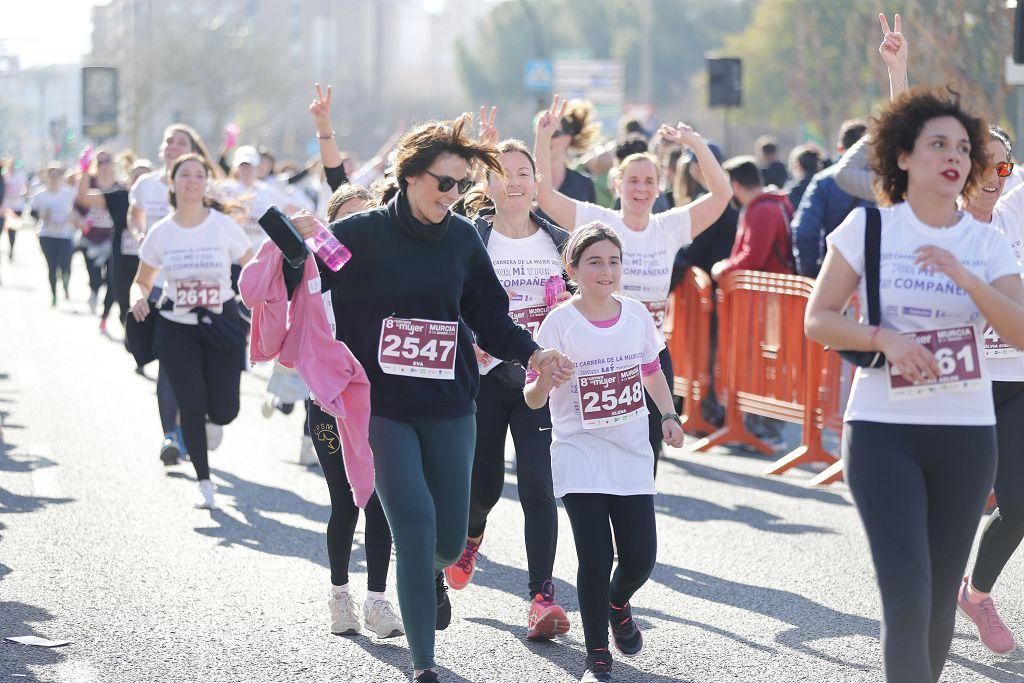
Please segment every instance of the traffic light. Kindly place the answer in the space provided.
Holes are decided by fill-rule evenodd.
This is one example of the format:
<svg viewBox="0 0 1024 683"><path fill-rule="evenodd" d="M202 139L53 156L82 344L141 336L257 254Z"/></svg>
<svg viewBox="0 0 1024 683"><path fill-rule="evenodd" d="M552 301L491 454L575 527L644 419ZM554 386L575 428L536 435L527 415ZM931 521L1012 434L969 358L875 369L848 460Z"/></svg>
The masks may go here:
<svg viewBox="0 0 1024 683"><path fill-rule="evenodd" d="M705 58L708 77L708 107L740 107L742 102L742 61L737 58Z"/></svg>

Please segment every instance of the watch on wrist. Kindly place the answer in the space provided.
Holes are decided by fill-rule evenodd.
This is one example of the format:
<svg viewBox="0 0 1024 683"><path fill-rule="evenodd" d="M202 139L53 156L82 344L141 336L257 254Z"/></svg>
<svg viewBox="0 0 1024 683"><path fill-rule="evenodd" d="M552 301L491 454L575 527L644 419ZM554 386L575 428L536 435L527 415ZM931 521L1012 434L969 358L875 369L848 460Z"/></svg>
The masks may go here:
<svg viewBox="0 0 1024 683"><path fill-rule="evenodd" d="M671 420L681 427L682 427L682 422L680 417L677 413L673 411L674 412L667 412L662 415L661 422L663 423L668 420Z"/></svg>
<svg viewBox="0 0 1024 683"><path fill-rule="evenodd" d="M318 130L317 134L317 138L323 140L332 139L335 135L335 131L332 130L328 135L325 135L321 134Z"/></svg>

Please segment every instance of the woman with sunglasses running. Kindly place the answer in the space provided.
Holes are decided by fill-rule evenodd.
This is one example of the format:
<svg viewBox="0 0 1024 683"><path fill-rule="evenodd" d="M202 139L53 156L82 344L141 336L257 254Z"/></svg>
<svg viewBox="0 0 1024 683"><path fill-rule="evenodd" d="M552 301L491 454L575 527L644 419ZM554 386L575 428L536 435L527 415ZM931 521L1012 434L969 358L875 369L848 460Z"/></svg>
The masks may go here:
<svg viewBox="0 0 1024 683"><path fill-rule="evenodd" d="M733 194L729 178L702 137L682 122L678 127L663 126L658 132L663 140L690 148L699 162L709 192L686 205L656 214L651 212L660 191L659 164L656 158L646 153L628 155L620 164L616 180L617 192L623 202L620 210L613 210L573 199L554 189L551 179L552 160L550 140L564 115L566 106L556 94L552 107L537 120L535 154L539 176L538 205L558 224L571 230L597 220L609 226L619 234L624 246L622 281L623 293L644 303L661 331L668 299L672 268L677 252L715 222L721 216ZM662 450L662 431L656 415L657 407L648 396L650 442L655 454L655 469ZM665 348L661 353L661 366L670 387L674 386L671 356Z"/></svg>
<svg viewBox="0 0 1024 683"><path fill-rule="evenodd" d="M424 123L403 136L397 152L394 180L382 207L333 223L332 232L352 253L351 261L336 273L319 264L324 288L331 291L339 341L344 341L364 367L372 387L370 441L374 453L376 488L390 524L396 546L399 601L417 682L435 681L434 630L447 628L452 614L441 570L457 560L465 542L476 428L475 403L480 376L473 346L473 331L484 352L538 369L558 363L557 382L570 375L567 359L555 349L541 350L525 330L508 318L509 302L472 222L450 212L450 206L472 187L474 170L482 166L499 175L503 171L493 147L476 141L467 132L473 118L468 113L455 120ZM312 236L316 228L312 220L295 220L304 237Z"/></svg>

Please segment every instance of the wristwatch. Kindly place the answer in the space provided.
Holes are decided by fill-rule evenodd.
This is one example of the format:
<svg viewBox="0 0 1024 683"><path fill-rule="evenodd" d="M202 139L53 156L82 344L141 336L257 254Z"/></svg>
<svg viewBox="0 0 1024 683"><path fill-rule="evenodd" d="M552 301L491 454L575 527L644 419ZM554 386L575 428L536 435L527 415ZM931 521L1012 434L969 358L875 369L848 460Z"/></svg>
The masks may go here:
<svg viewBox="0 0 1024 683"><path fill-rule="evenodd" d="M680 417L677 413L673 411L674 412L667 412L662 415L661 422L663 423L668 420L672 420L676 422L676 424L682 427L682 422Z"/></svg>

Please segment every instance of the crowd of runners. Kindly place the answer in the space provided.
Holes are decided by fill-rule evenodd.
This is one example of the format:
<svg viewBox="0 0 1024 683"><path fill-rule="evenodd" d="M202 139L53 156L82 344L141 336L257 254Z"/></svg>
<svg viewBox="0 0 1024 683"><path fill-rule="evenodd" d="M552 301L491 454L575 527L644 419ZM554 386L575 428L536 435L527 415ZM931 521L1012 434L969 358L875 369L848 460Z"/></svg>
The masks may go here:
<svg viewBox="0 0 1024 683"><path fill-rule="evenodd" d="M155 361L161 434L153 434L153 461L195 468L198 508L217 507L209 455L240 411L240 376L256 361L274 361L262 414L306 412L297 458L303 464L319 464L329 489L329 632L407 638L415 681L437 681L434 632L448 627L453 611L448 591L467 589L488 534L522 534L528 565L524 634L531 641L553 640L570 629L553 584L559 500L571 524L578 566L576 585L586 651L580 681L612 681L612 653L638 656L645 639L630 610L656 562L656 472L663 445L682 447L684 436L674 397L672 363L660 329L680 267L701 266L718 279L737 269L816 275L805 332L858 366L846 410L842 448L847 480L865 529L880 588L884 669L890 683L938 681L950 646L957 608L974 623L986 648L1003 655L1015 649L1014 636L999 618L990 592L1024 535L1024 199L1008 133L986 123L952 90L908 87L908 42L898 14L892 29L883 15L880 54L889 70L892 94L867 125L849 121L837 146L843 158L827 169L813 144L794 149L793 180L768 141L755 157L725 159L721 149L683 122L646 131L645 122L628 121L615 144L601 144L592 106L558 98L535 118L532 144L500 136L497 110L412 126L359 169L339 150L332 125L332 90L318 86L308 112L320 147L319 164L278 166L271 152L230 127L217 158L188 124L168 125L156 161L89 146L70 170L53 161L31 175L12 159L3 164L2 212L13 260L16 236L33 224L47 265L49 306L61 306L80 251L101 333L115 305L139 373ZM487 527L505 480L505 441L511 431L524 529ZM360 508L366 516L367 595L359 611L347 572ZM274 207L290 217L291 238L311 246L305 259L289 254L261 223ZM985 525L974 566L964 571L992 487L999 503ZM805 232L811 213L823 207L836 218L819 236ZM778 436L772 421L752 418L749 426L769 442ZM399 610L386 596L393 546ZM853 294L866 304L859 322L844 313Z"/></svg>

